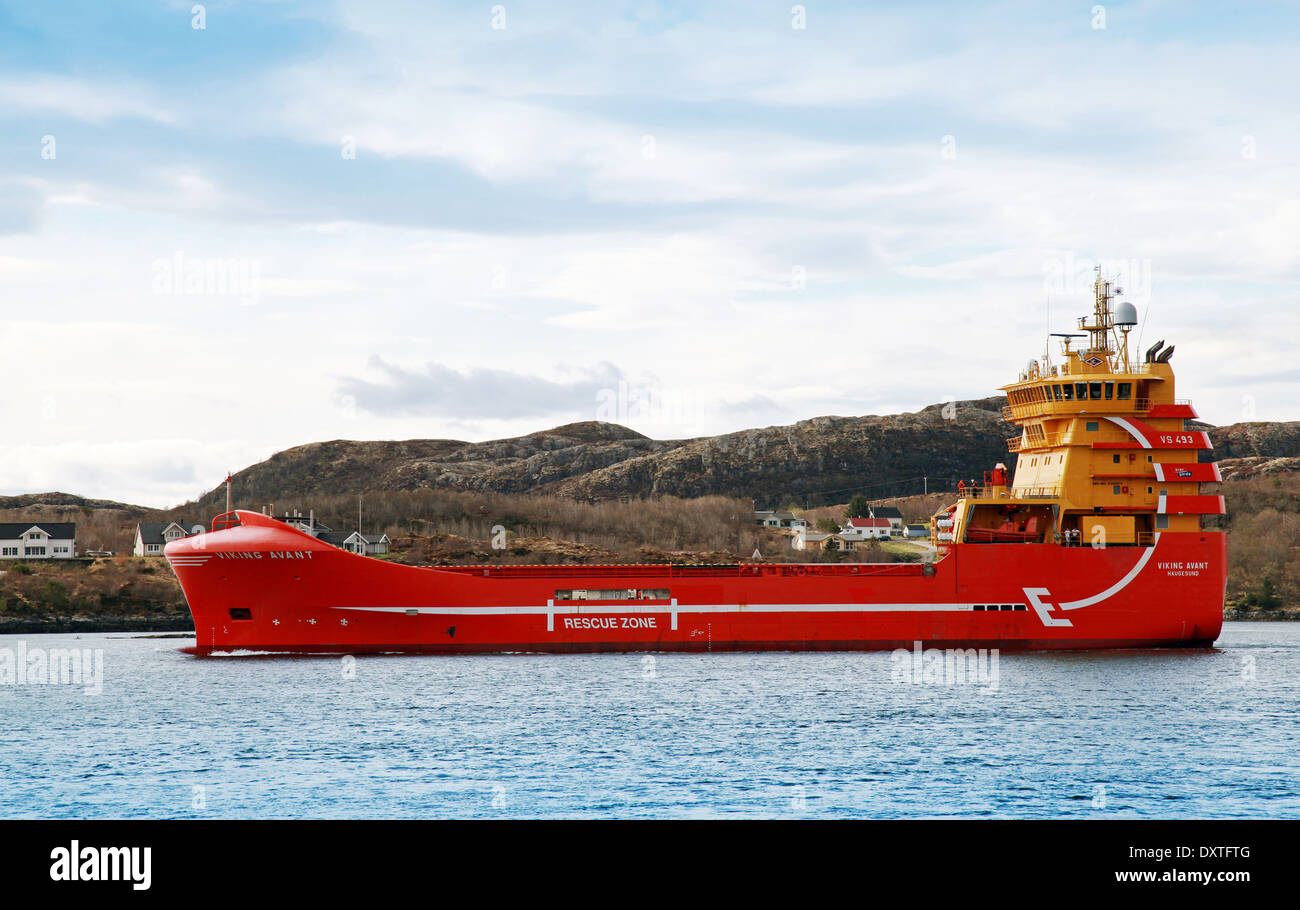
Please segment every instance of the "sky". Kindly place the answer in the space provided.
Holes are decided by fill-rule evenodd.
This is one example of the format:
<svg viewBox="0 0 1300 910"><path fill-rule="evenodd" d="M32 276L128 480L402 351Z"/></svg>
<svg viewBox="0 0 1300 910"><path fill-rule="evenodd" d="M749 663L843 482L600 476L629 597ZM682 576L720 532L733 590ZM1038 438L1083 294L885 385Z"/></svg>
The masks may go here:
<svg viewBox="0 0 1300 910"><path fill-rule="evenodd" d="M994 393L1090 307L1092 268L1100 263L1139 309L1142 348L1162 338L1174 344L1178 389L1210 423L1300 419L1294 341L1300 334L1300 13L1270 4L1108 3L456 3L118 2L0 3L0 340L9 379L0 403L0 495L57 490L166 508L197 496L237 470L291 446L330 439L503 438L581 420L612 420L657 438L681 438L834 415L887 414Z"/></svg>

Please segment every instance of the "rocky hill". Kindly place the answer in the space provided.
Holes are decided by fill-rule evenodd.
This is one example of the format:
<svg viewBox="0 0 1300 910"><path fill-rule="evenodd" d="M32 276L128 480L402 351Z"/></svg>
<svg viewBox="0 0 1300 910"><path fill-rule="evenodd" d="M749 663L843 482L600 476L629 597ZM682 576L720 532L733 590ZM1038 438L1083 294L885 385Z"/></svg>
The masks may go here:
<svg viewBox="0 0 1300 910"><path fill-rule="evenodd" d="M596 422L575 423L519 437L477 443L455 440L357 441L337 440L294 447L234 474L234 500L245 507L359 493L430 491L548 495L576 501L599 502L666 496L685 498L727 495L774 507L794 503L814 507L843 501L845 493L860 492L877 499L921 493L925 476L930 490L952 490L958 478L976 477L999 461L1014 468L1015 456L1007 453L1005 442L1017 429L1001 419L1002 396L933 405L913 413L882 416L818 417L796 423L693 439L655 440L620 425ZM1218 460L1226 480L1300 472L1300 422L1250 422L1218 427L1194 423L1209 433L1215 449L1205 456ZM214 514L224 508L225 487L217 487L195 503L163 511L60 493L0 497L0 516L84 521L91 514L114 517L123 528L139 519L181 514Z"/></svg>
<svg viewBox="0 0 1300 910"><path fill-rule="evenodd" d="M664 452L640 456L560 481L553 491L559 495L586 500L662 495L685 497L708 494L754 498L770 504L782 504L788 499L807 501L853 489L871 489L875 494L920 491L925 476L937 487L951 487L956 479L978 476L998 462L1014 464L1005 442L1017 429L1001 420L1002 397L931 406L918 412L893 416L819 417L790 425L751 430L684 442Z"/></svg>
<svg viewBox="0 0 1300 910"><path fill-rule="evenodd" d="M1214 457L1220 461L1239 458L1280 458L1300 456L1300 421L1285 422L1246 422L1211 428L1208 432L1214 445Z"/></svg>
<svg viewBox="0 0 1300 910"><path fill-rule="evenodd" d="M1268 475L1289 474L1300 470L1300 422L1247 422L1208 429L1214 447L1212 458L1218 461L1224 480L1246 479Z"/></svg>
<svg viewBox="0 0 1300 910"><path fill-rule="evenodd" d="M549 494L587 502L669 495L687 497L716 495L737 496L774 504L838 494L842 490L884 483L894 495L921 490L923 475L939 486L954 484L957 478L975 476L999 461L1013 465L1004 442L1016 429L1001 420L1002 397L929 406L918 412L892 416L820 417L793 424L687 440L654 440L623 426L596 422L576 423L521 437L477 443L452 440L417 440L386 442L331 441L292 448L234 475L233 497L245 505L314 495L428 489L480 492ZM224 503L224 487L215 489L200 501L199 511L208 512Z"/></svg>
<svg viewBox="0 0 1300 910"><path fill-rule="evenodd" d="M1002 396L930 406L916 412L889 416L819 417L790 424L685 440L655 440L620 425L595 422L576 423L515 438L475 443L456 440L358 441L336 440L291 448L234 475L234 497L239 503L254 504L362 492L431 490L543 494L590 502L663 496L692 497L719 495L753 499L764 505L832 503L846 489L881 498L922 492L922 477L929 477L929 489L952 489L957 479L975 477L999 461L1015 467L1004 443L1017 429L1001 419ZM1300 422L1256 423L1206 428L1226 476L1250 476L1300 469ZM196 508L203 514L219 509L224 502L224 487L205 495Z"/></svg>
<svg viewBox="0 0 1300 910"><path fill-rule="evenodd" d="M21 510L28 512L40 512L45 511L70 515L78 511L95 510L113 510L136 516L147 514L153 510L147 508L108 500L92 499L62 492L50 492L9 496L0 496L0 511Z"/></svg>
<svg viewBox="0 0 1300 910"><path fill-rule="evenodd" d="M642 456L661 453L684 444L680 441L658 441L616 424L585 421L516 438L474 443L455 440L359 441L337 440L300 446L279 453L234 475L235 498L242 503L268 502L284 497L376 491L406 491L426 488L514 493L549 489L561 481ZM218 487L200 501L206 507L224 502L224 487Z"/></svg>

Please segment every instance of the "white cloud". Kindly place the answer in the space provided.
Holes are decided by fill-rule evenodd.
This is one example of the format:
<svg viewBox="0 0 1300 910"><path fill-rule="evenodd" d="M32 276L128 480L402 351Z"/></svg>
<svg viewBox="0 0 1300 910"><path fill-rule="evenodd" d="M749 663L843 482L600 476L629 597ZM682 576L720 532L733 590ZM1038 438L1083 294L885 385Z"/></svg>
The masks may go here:
<svg viewBox="0 0 1300 910"><path fill-rule="evenodd" d="M0 76L0 107L5 108L67 115L86 122L100 123L123 117L132 117L163 123L174 123L178 118L155 98L156 93L151 87L134 82L124 84L115 78L113 86L102 81L47 74L17 76L11 75Z"/></svg>
<svg viewBox="0 0 1300 910"><path fill-rule="evenodd" d="M126 441L103 441L91 440L41 445L0 443L0 457L7 466L3 493L10 494L29 492L65 492L135 504L166 508L196 497L217 485L235 454L229 446L214 445L211 440L142 438Z"/></svg>
<svg viewBox="0 0 1300 910"><path fill-rule="evenodd" d="M342 7L346 51L276 58L211 97L145 74L109 85L55 74L0 77L0 104L17 112L55 113L102 125L104 154L87 167L61 145L59 161L20 164L4 184L17 212L0 255L0 336L14 374L52 377L0 406L12 433L10 489L57 489L166 506L215 485L223 474L287 446L321 439L512 435L539 429L536 417L398 408L384 418L342 403L338 377L363 375L372 354L410 373L431 362L463 378L489 371L565 384L555 365L615 364L619 377L677 403L627 423L657 436L738 430L737 421L860 407L877 412L990 393L1042 346L1046 264L1063 256L1150 261L1153 279L1149 340L1163 333L1178 345L1179 389L1216 423L1238 419L1242 394L1256 394L1260 419L1295 417L1284 386L1296 324L1300 198L1293 48L1280 41L1139 42L1125 24L1154 15L1128 6L1104 35L1087 28L1087 16L1043 22L1010 6L952 22L935 35L919 14L811 10L807 33L793 33L783 11L760 17L741 5L700 9L697 21L622 20L597 7L565 15L510 7L509 28L493 32L488 14L362 3ZM218 295L155 295L151 265L178 252L203 260L257 260L261 292L255 307ZM405 205L428 173L438 187L425 214ZM135 120L166 127L140 160ZM1050 301L1059 326L1067 325L1078 295ZM496 195L464 204L461 184L486 185ZM562 401L581 420L588 385ZM342 136L357 138L359 161L340 159ZM941 157L943 135L955 136L956 158ZM1258 154L1242 157L1247 133Z"/></svg>

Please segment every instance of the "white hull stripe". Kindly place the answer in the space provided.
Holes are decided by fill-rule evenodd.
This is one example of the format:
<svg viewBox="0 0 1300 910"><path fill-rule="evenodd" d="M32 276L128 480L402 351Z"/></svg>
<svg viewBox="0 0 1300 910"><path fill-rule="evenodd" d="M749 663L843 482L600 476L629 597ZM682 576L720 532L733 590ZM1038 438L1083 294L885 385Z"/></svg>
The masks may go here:
<svg viewBox="0 0 1300 910"><path fill-rule="evenodd" d="M1159 463L1154 463L1153 465L1156 479L1161 483L1165 482L1165 479L1163 469L1163 465Z"/></svg>
<svg viewBox="0 0 1300 910"><path fill-rule="evenodd" d="M1122 578L1108 589L1096 595L1076 601L1058 604L1062 610L1072 610L1089 606L1107 599L1123 589L1138 576L1157 549L1160 536L1157 532L1153 546L1144 549L1142 554L1132 569Z"/></svg>
<svg viewBox="0 0 1300 910"><path fill-rule="evenodd" d="M1128 420L1120 417L1104 417L1108 420L1123 428L1145 448L1152 448L1152 445L1142 432Z"/></svg>
<svg viewBox="0 0 1300 910"><path fill-rule="evenodd" d="M854 603L850 604L762 604L634 605L612 604L607 605L517 606L474 607L467 606L429 607L391 607L335 606L331 609L375 612L405 613L412 609L422 614L447 615L579 615L697 613L841 613L864 612L938 612L971 611L976 604L970 603Z"/></svg>

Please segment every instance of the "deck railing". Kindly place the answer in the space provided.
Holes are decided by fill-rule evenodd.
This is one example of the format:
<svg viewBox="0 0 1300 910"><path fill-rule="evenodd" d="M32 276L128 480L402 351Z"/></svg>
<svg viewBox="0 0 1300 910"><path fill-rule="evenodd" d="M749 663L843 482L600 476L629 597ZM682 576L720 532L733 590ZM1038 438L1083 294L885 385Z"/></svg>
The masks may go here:
<svg viewBox="0 0 1300 910"><path fill-rule="evenodd" d="M240 526L241 522L237 515L237 511L233 510L221 514L215 517L211 524L212 531L224 530L228 528Z"/></svg>
<svg viewBox="0 0 1300 910"><path fill-rule="evenodd" d="M1068 433L1052 433L1041 437L1031 438L1026 438L1022 436L1012 437L1007 440L1008 451L1012 453L1033 449L1059 446L1065 444Z"/></svg>
<svg viewBox="0 0 1300 910"><path fill-rule="evenodd" d="M1011 491L1011 497L1018 499L1049 498L1056 498L1059 494L1059 488L1055 485L1040 486L1019 488L1013 488Z"/></svg>
<svg viewBox="0 0 1300 910"><path fill-rule="evenodd" d="M1147 547L1154 545L1156 535L1151 532L1137 532L1133 544L1109 544L1109 546L1129 546L1133 545ZM1087 548L1092 546L1091 542L1086 539L1067 539L1058 536L1057 541L1062 546L1082 548Z"/></svg>
<svg viewBox="0 0 1300 910"><path fill-rule="evenodd" d="M1058 494L1058 487L1054 485L1016 488L991 484L982 484L968 485L963 482L959 485L958 492L960 496L972 499L1018 499L1055 498Z"/></svg>
<svg viewBox="0 0 1300 910"><path fill-rule="evenodd" d="M1099 402L1090 401L1043 401L1006 405L1001 408L1002 419L1009 422L1017 419L1050 416L1072 415L1082 410L1111 410L1123 412L1144 413L1150 410L1152 403L1149 398L1107 399ZM1176 404L1191 404L1186 400L1178 400Z"/></svg>

